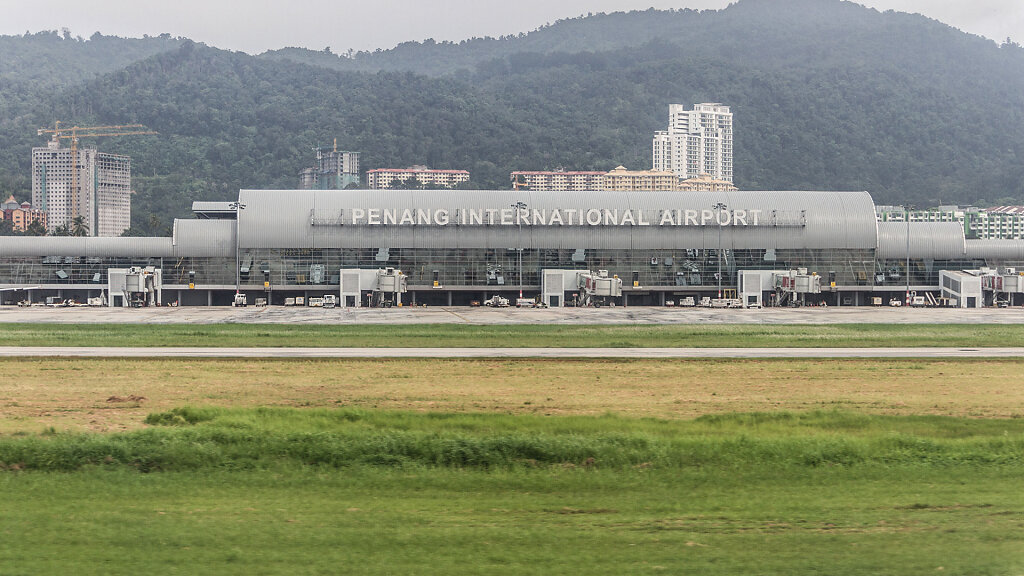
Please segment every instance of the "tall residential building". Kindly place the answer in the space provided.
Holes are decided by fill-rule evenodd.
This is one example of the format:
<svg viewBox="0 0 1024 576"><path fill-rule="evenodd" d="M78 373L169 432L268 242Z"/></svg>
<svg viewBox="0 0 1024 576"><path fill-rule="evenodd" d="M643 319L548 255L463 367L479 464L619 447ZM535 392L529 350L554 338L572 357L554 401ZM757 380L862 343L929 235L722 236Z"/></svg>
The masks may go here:
<svg viewBox="0 0 1024 576"><path fill-rule="evenodd" d="M343 189L353 184L358 185L360 181L359 170L359 152L337 150L336 140L333 150L316 149L317 165L303 169L299 174L299 189L324 189L328 190Z"/></svg>
<svg viewBox="0 0 1024 576"><path fill-rule="evenodd" d="M102 153L95 149L79 148L73 163L71 148L62 148L58 140L51 140L46 147L32 148L32 205L47 212L47 229L51 232L62 226L72 227L74 215L81 216L90 236L118 236L130 227L131 215L131 158L127 156ZM77 171L77 193L73 195L74 171Z"/></svg>
<svg viewBox="0 0 1024 576"><path fill-rule="evenodd" d="M370 189L391 189L395 183L403 187L444 188L453 188L459 184L469 182L470 172L463 170L432 170L424 166L413 166L406 169L376 169L367 171L368 184Z"/></svg>
<svg viewBox="0 0 1024 576"><path fill-rule="evenodd" d="M687 179L705 174L716 180L733 183L733 121L729 107L718 103L696 104L692 110L687 110L680 104L669 105L669 123L667 131L656 131L653 141L653 170L671 172L681 179Z"/></svg>

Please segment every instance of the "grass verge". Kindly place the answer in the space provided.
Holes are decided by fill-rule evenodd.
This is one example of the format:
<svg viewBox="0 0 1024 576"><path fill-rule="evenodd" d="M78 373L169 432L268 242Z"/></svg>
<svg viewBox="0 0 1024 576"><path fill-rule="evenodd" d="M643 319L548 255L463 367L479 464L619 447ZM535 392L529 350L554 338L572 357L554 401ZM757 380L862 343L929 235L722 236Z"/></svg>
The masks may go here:
<svg viewBox="0 0 1024 576"><path fill-rule="evenodd" d="M1019 479L1024 471L1024 420L974 420L940 417L870 416L845 412L725 414L688 421L594 417L423 414L351 410L181 408L151 415L151 429L116 435L51 434L0 437L0 500L0 572L102 574L161 572L237 574L351 573L368 574L599 574L695 572L705 574L1013 574L1023 566L1024 537Z"/></svg>
<svg viewBox="0 0 1024 576"><path fill-rule="evenodd" d="M763 467L781 469L822 466L883 465L1006 465L1024 468L1024 419L967 421L940 417L888 417L839 412L777 413L705 416L692 421L634 420L610 415L594 418L391 412L381 411L267 408L241 409L184 407L147 416L151 428L128 433L104 435L53 432L0 438L0 461L19 470L73 471L92 466L131 466L142 471L263 468L282 463L337 468L356 465L469 467L482 469L547 466L599 466L615 469L643 466L676 469L707 466L739 469Z"/></svg>

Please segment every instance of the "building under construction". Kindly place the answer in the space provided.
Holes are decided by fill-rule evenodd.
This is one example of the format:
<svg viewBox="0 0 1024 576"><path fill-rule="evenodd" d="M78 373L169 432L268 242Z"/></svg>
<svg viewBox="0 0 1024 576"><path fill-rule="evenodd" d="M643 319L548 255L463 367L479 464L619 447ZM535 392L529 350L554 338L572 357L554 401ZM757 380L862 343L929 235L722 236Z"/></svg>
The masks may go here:
<svg viewBox="0 0 1024 576"><path fill-rule="evenodd" d="M47 231L52 232L64 227L72 231L80 226L84 227L85 236L119 236L131 226L131 157L105 153L92 148L78 148L73 152L71 148L62 147L59 139L54 138L44 147L32 148L32 205L48 212ZM81 217L80 225L74 222L76 215Z"/></svg>
<svg viewBox="0 0 1024 576"><path fill-rule="evenodd" d="M359 169L359 152L347 151L338 151L336 139L332 150L316 148L317 166L302 169L299 174L299 189L341 190L351 186L360 184Z"/></svg>

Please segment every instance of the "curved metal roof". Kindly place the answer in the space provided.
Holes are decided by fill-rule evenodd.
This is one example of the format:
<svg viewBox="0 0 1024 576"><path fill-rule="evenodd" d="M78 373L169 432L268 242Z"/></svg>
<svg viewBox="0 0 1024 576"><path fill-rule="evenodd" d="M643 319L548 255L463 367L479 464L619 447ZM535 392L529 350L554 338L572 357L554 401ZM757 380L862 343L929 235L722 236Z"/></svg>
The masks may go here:
<svg viewBox="0 0 1024 576"><path fill-rule="evenodd" d="M838 248L874 249L877 245L875 207L868 192L585 192L356 190L334 191L308 190L242 190L240 194L239 238L241 248L514 248L520 245L527 248L598 249L713 248L720 246L738 249L773 248L777 249ZM622 217L626 211L649 225L591 225L565 224L523 225L520 235L519 225L461 225L462 211L504 210L518 202L526 202L529 211L554 212L608 210ZM446 210L452 221L449 225L352 225L353 210L397 210ZM735 211L744 211L747 225L669 225L663 219L667 211L671 219L685 220L685 210L719 212L713 207L720 202Z"/></svg>
<svg viewBox="0 0 1024 576"><path fill-rule="evenodd" d="M227 220L175 219L173 233L173 252L175 257L233 257L235 253L235 239L236 223L234 219Z"/></svg>
<svg viewBox="0 0 1024 576"><path fill-rule="evenodd" d="M173 255L171 237L85 237L47 236L45 237L0 237L0 257L72 256L77 257L169 257Z"/></svg>
<svg viewBox="0 0 1024 576"><path fill-rule="evenodd" d="M1009 262L1024 262L1024 240L966 240L966 247L967 257L970 259L983 259L988 261Z"/></svg>
<svg viewBox="0 0 1024 576"><path fill-rule="evenodd" d="M910 232L909 258L932 260L950 260L963 258L965 253L965 239L962 225L955 222L910 222L909 226ZM907 258L907 238L908 224L904 222L879 222L878 227L878 249L876 255L879 260Z"/></svg>

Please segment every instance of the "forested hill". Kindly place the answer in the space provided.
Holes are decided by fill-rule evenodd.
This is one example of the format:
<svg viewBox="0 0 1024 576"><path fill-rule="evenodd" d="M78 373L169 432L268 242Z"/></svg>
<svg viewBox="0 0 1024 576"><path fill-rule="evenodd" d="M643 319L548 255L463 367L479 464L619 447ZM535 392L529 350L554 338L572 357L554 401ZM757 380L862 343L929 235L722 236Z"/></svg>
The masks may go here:
<svg viewBox="0 0 1024 576"><path fill-rule="evenodd" d="M179 38L171 38L169 34L139 39L123 38L95 33L88 39L72 36L69 30L59 34L54 30L21 36L0 36L0 81L37 82L46 86L67 85L91 78L99 74L115 71L132 63L162 52L173 50L185 41Z"/></svg>
<svg viewBox="0 0 1024 576"><path fill-rule="evenodd" d="M529 33L499 38L474 38L458 42L406 42L386 51L333 53L328 49L317 51L299 48L286 48L265 52L260 58L288 60L345 71L408 71L435 76L475 70L478 65L496 59L509 60L520 54L602 52L639 47L657 40L686 48L686 53L696 58L728 59L775 68L794 66L824 67L873 60L900 64L905 55L914 67L951 55L957 58L983 57L994 45L991 41L963 33L940 22L920 16L890 11L883 13L843 0L742 0L722 10L653 10L595 14L556 22ZM920 51L924 49L935 52L929 55Z"/></svg>
<svg viewBox="0 0 1024 576"><path fill-rule="evenodd" d="M193 199L228 199L240 188L294 187L299 169L312 164L311 147L338 139L339 146L363 152L363 169L417 164L471 170L474 186L507 188L510 170L564 168L580 169L649 168L651 134L667 123L667 104L713 101L729 104L734 112L736 185L746 189L868 189L879 203L910 201L918 205L1013 200L1024 203L1024 50L1012 43L1000 45L919 16L879 12L837 0L743 0L721 11L647 11L565 20L515 38L473 40L458 44L406 43L392 50L348 56L292 49L252 56L185 42L58 91L41 90L30 100L14 98L6 84L0 84L0 103L13 111L0 120L0 194L27 197L31 146L43 144L34 129L54 121L111 124L139 122L161 132L160 136L107 140L102 149L132 154L134 177L133 227L135 233L165 233L172 217L186 214Z"/></svg>

